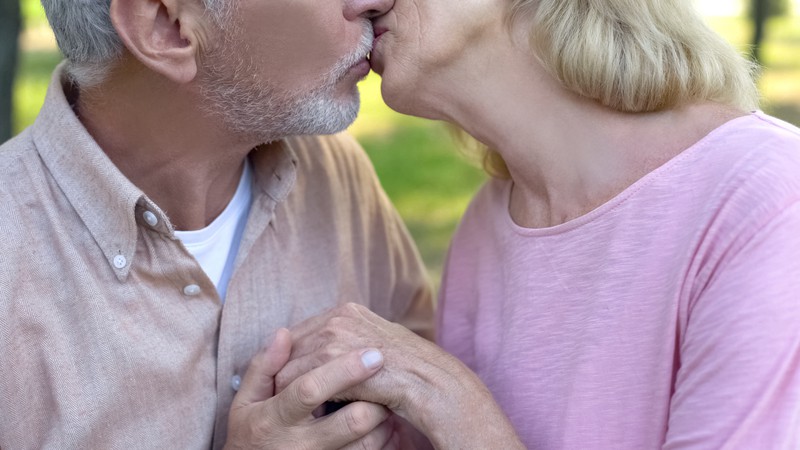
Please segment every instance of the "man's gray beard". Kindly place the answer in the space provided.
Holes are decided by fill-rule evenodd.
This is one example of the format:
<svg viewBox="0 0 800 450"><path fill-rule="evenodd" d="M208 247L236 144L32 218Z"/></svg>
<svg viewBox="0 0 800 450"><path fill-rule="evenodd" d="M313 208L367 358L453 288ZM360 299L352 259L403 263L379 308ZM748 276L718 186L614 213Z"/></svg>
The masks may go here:
<svg viewBox="0 0 800 450"><path fill-rule="evenodd" d="M207 112L220 118L228 130L244 140L256 140L261 144L296 135L331 134L344 130L356 119L360 106L360 98L357 90L345 99L336 99L337 84L346 76L353 65L365 58L371 49L374 34L371 25L366 22L362 38L357 49L349 55L343 58L326 74L322 76L311 90L297 91L280 90L266 80L260 82L254 64L244 56L251 53L245 48L235 51L231 42L216 47L204 55L201 73L201 88L205 101Z"/></svg>

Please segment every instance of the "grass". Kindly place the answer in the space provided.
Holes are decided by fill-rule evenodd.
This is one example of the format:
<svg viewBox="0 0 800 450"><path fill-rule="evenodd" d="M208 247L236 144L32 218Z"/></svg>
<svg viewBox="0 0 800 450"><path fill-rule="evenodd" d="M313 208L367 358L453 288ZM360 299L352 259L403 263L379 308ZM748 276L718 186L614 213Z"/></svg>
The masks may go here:
<svg viewBox="0 0 800 450"><path fill-rule="evenodd" d="M452 233L470 198L486 177L462 155L443 124L401 115L389 110L380 99L379 78L371 74L361 85L363 111L350 130L359 140L370 155L383 185L407 224L434 279L438 283L444 256ZM800 16L772 19L762 55L767 66L760 80L765 111L800 126ZM60 58L37 0L23 0L23 12L26 17L26 30L21 41L23 48L15 91L15 114L17 131L32 123L43 100L50 73ZM748 22L737 18L710 18L711 25L744 52L751 30Z"/></svg>

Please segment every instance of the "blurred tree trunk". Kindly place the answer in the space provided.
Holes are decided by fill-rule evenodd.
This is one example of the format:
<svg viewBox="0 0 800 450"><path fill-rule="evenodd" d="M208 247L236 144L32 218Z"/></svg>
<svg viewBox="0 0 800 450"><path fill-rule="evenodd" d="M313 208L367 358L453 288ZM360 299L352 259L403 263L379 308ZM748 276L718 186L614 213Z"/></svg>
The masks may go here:
<svg viewBox="0 0 800 450"><path fill-rule="evenodd" d="M764 31L768 14L769 4L769 0L752 0L752 18L754 22L754 31L751 44L752 46L752 56L755 61L760 62L761 54L761 48L764 38Z"/></svg>
<svg viewBox="0 0 800 450"><path fill-rule="evenodd" d="M767 22L770 18L786 15L790 9L790 5L788 0L750 0L748 13L754 24L754 31L751 43L752 47L752 56L755 61L759 63L762 56L762 45L765 38Z"/></svg>
<svg viewBox="0 0 800 450"><path fill-rule="evenodd" d="M21 26L20 5L18 0L0 0L0 144L11 137L13 131L12 126L12 97L14 77L16 69L18 54L18 37Z"/></svg>

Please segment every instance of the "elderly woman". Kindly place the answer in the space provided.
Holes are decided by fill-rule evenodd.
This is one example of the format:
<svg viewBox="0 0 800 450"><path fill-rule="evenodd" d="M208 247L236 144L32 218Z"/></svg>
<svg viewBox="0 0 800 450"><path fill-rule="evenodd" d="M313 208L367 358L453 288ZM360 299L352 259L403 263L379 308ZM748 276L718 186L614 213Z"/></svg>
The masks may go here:
<svg viewBox="0 0 800 450"><path fill-rule="evenodd" d="M346 305L294 328L292 358L278 377L279 386L349 350L376 346L384 354L384 366L372 379L340 396L384 404L424 433L437 448L647 449L658 448L800 448L800 130L759 112L751 65L702 22L687 0L397 0L393 10L374 21L376 37L370 62L383 79L382 91L388 105L401 112L455 123L488 147L486 162L494 176L475 197L452 241L441 290L438 341L443 350L357 306Z"/></svg>

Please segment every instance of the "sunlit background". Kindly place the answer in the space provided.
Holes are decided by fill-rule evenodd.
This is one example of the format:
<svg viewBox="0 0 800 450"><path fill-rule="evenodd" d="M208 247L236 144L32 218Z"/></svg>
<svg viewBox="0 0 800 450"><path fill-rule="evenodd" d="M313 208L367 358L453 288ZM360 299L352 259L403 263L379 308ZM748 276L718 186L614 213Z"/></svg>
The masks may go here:
<svg viewBox="0 0 800 450"><path fill-rule="evenodd" d="M433 281L438 284L443 259L452 233L470 198L485 178L482 172L460 153L448 132L441 124L400 115L389 110L380 99L378 77L371 75L361 85L363 107L360 117L350 129L370 154L384 187L405 220L430 270ZM764 70L759 82L763 97L762 107L765 111L800 126L800 0L786 0L787 11L768 20L761 56ZM23 0L24 30L20 39L21 54L14 96L14 127L17 132L32 123L41 105L50 74L60 57L38 0ZM748 52L753 29L748 10L749 0L696 0L698 6L711 25L744 53Z"/></svg>

